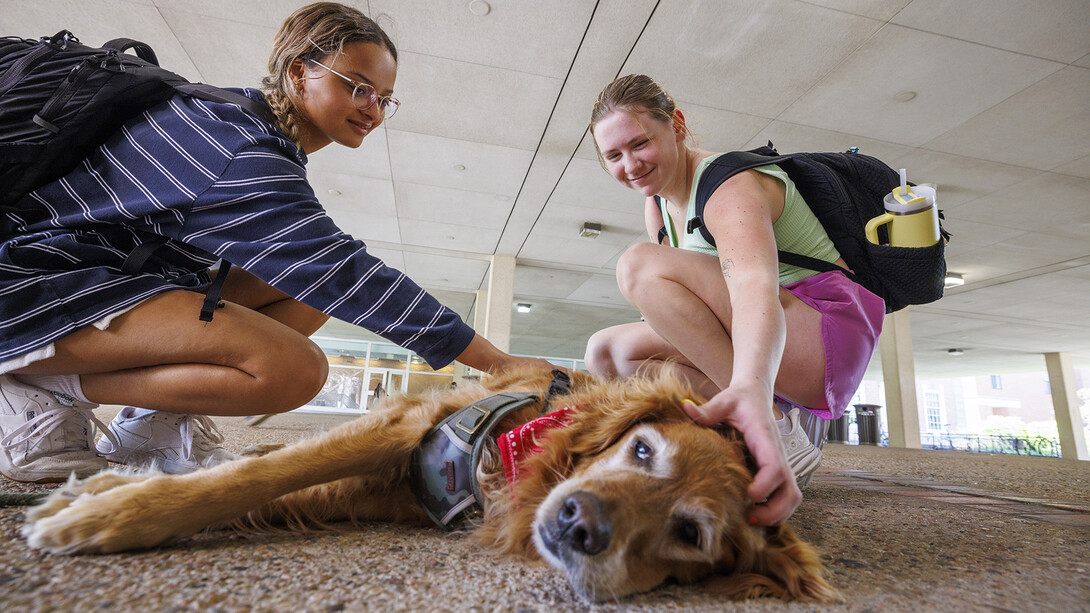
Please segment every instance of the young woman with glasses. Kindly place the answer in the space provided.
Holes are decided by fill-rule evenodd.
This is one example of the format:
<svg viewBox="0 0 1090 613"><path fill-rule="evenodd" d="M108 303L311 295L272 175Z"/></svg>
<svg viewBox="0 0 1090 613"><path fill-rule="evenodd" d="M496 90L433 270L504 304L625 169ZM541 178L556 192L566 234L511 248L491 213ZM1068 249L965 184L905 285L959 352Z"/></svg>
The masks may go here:
<svg viewBox="0 0 1090 613"><path fill-rule="evenodd" d="M307 156L333 142L353 148L399 109L393 94L398 51L384 32L360 11L325 1L303 7L288 18L277 33L262 90L240 90L272 110L274 124L236 106L179 96L134 118L69 175L30 194L29 213L5 214L0 224L0 473L20 481L48 481L97 472L108 459L128 464L154 462L169 472L182 472L231 458L208 415L249 415L288 411L303 405L319 392L327 376L327 359L308 337L331 316L360 325L418 353L435 368L456 360L484 371L525 363L550 368L546 361L516 358L498 350L416 284L369 253L364 244L339 230L320 205L305 176ZM211 322L198 319L216 262L228 271ZM142 244L160 244L140 270L122 270L127 257ZM127 405L106 429L92 410L99 404ZM95 446L92 422L106 431Z"/></svg>

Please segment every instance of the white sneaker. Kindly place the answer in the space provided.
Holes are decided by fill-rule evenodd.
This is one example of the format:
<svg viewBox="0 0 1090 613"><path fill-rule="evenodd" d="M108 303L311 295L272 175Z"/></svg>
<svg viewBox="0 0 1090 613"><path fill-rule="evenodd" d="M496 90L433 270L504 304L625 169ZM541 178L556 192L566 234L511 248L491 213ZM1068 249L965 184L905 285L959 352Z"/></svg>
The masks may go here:
<svg viewBox="0 0 1090 613"><path fill-rule="evenodd" d="M823 453L811 441L800 425L800 409L796 407L785 415L790 427L789 434L780 434L788 462L792 469L800 489L806 487L812 479L814 473L821 464L823 459Z"/></svg>
<svg viewBox="0 0 1090 613"><path fill-rule="evenodd" d="M174 474L190 472L239 458L219 445L225 439L210 418L201 415L179 414L157 411L135 415L137 408L125 407L108 426L108 430L116 439L116 443L105 436L99 440L96 446L99 453L110 461L135 466L153 465L164 472Z"/></svg>
<svg viewBox="0 0 1090 613"><path fill-rule="evenodd" d="M93 410L98 405L75 401L63 403L51 393L43 389L22 383L9 375L0 375L0 473L12 480L27 482L50 482L65 481L73 473L80 478L88 476L106 468L108 464L92 450L94 429L106 428L94 415Z"/></svg>

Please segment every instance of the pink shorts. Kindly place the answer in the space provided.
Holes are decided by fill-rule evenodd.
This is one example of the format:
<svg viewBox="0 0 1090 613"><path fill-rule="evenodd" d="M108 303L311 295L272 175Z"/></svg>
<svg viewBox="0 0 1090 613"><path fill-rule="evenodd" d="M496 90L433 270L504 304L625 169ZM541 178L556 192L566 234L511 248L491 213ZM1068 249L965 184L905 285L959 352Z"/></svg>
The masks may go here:
<svg viewBox="0 0 1090 613"><path fill-rule="evenodd" d="M858 388L874 351L882 326L886 306L882 299L837 271L822 273L783 287L802 301L822 314L821 331L825 354L825 406L804 407L822 419L835 419L841 416Z"/></svg>

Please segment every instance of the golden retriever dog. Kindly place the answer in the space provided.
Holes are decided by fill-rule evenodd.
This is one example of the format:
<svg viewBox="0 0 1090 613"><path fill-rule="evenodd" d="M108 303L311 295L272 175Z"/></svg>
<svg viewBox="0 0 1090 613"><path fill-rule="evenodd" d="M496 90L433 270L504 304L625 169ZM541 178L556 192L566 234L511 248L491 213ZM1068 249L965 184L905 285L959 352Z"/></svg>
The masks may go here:
<svg viewBox="0 0 1090 613"><path fill-rule="evenodd" d="M568 425L545 432L533 441L541 451L519 459L515 484L508 484L494 438L541 415L543 400L508 414L493 431L476 471L484 509L471 525L476 537L491 549L531 559L543 559L565 575L574 591L586 600L602 601L651 590L669 581L697 583L732 600L766 596L813 602L836 602L840 595L826 582L818 554L788 527L750 526L746 488L751 479L746 450L738 431L697 426L680 407L685 398L702 401L668 372L655 377L605 381L575 372L569 394L549 397L550 412L567 406ZM107 553L160 546L210 528L263 529L278 525L298 530L328 529L330 522L388 522L429 525L430 519L410 487L410 460L427 431L460 408L502 392L545 392L551 382L549 372L523 371L489 377L485 381L421 395L394 395L367 415L317 436L258 457L249 457L185 475L107 471L80 481L73 479L28 513L24 533L31 546L60 554Z"/></svg>

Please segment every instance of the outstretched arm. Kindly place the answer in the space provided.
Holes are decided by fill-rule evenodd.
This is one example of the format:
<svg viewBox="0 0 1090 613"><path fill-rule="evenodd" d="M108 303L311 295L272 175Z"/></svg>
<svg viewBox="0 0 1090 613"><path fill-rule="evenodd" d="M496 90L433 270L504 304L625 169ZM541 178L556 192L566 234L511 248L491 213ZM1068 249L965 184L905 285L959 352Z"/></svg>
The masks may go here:
<svg viewBox="0 0 1090 613"><path fill-rule="evenodd" d="M558 368L542 358L526 358L513 356L496 348L493 344L479 334L475 334L467 348L456 358L458 362L485 372L496 373L514 368L530 366L536 368L549 369Z"/></svg>
<svg viewBox="0 0 1090 613"><path fill-rule="evenodd" d="M191 208L200 215L189 215L175 238L221 257L296 300L337 319L360 326L420 355L435 369L446 365L468 346L474 333L455 312L444 306L403 273L387 265L369 252L365 244L340 230L318 202L305 177L304 168L257 145L237 153L210 187L201 193Z"/></svg>
<svg viewBox="0 0 1090 613"><path fill-rule="evenodd" d="M743 172L724 183L707 202L704 221L716 240L722 273L729 292L732 313L730 331L735 357L729 385L702 407L689 406L689 411L696 421L706 424L727 423L741 431L758 465L758 470L748 494L755 503L752 521L767 525L779 524L788 519L801 501L801 495L785 457L772 413L773 389L786 341L786 322L779 296L777 257L772 221L783 209L783 195L753 172Z"/></svg>

